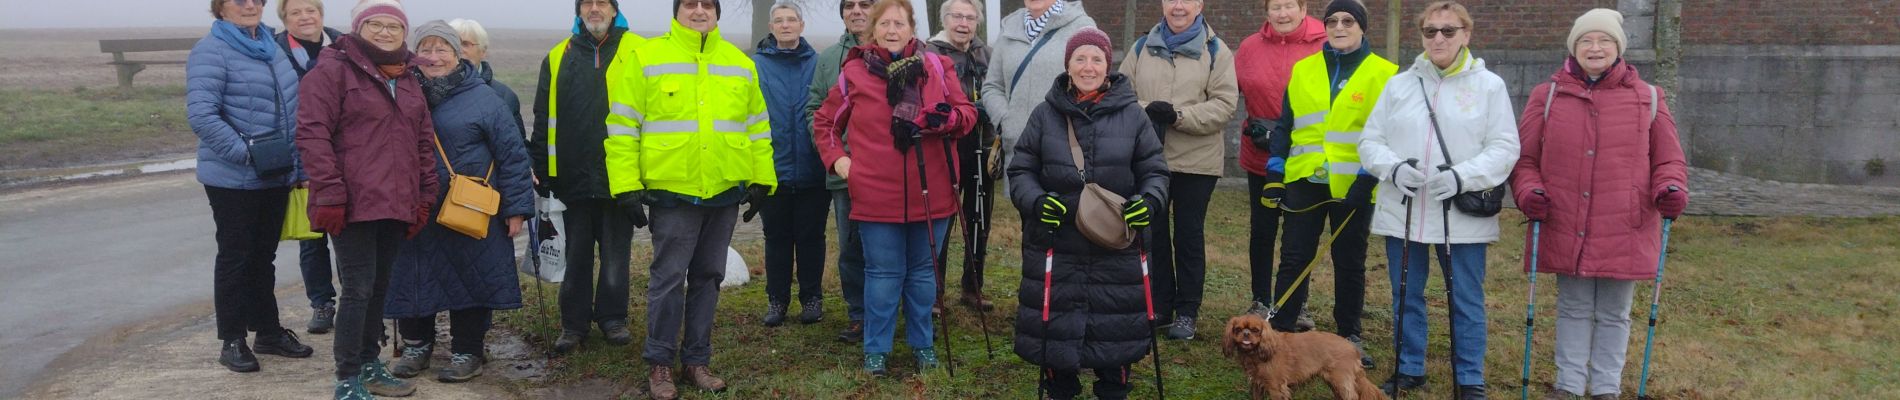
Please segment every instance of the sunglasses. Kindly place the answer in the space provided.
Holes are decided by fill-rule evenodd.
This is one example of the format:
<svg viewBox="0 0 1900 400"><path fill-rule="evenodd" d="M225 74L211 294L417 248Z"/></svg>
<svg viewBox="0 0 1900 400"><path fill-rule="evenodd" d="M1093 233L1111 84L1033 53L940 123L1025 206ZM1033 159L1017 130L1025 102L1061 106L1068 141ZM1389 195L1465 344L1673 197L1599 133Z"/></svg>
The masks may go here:
<svg viewBox="0 0 1900 400"><path fill-rule="evenodd" d="M855 8L856 9L861 9L868 10L873 7L873 2L869 1L846 1L841 3L841 8L846 10Z"/></svg>
<svg viewBox="0 0 1900 400"><path fill-rule="evenodd" d="M1447 39L1455 38L1458 32L1465 28L1463 27L1445 27L1441 28L1423 27L1420 31L1422 36L1425 38L1433 38L1436 36L1441 36Z"/></svg>
<svg viewBox="0 0 1900 400"><path fill-rule="evenodd" d="M1330 27L1334 26L1336 24L1343 28L1351 28L1357 26L1357 21L1352 18L1349 17L1345 18L1328 18L1324 20L1325 26Z"/></svg>
<svg viewBox="0 0 1900 400"><path fill-rule="evenodd" d="M689 0L680 2L680 7L683 9L715 10L717 6L715 2L707 0Z"/></svg>

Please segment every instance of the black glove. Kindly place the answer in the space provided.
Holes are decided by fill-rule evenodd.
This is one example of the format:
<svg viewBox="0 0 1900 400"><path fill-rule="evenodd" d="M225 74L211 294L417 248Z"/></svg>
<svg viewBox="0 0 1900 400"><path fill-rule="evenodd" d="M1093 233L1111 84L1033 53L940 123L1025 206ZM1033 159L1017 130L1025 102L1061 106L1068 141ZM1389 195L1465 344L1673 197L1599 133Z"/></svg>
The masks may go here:
<svg viewBox="0 0 1900 400"><path fill-rule="evenodd" d="M1160 101L1149 103L1145 110L1151 121L1157 126L1158 134L1162 134L1161 130L1165 128L1174 126L1178 122L1179 116L1171 103Z"/></svg>
<svg viewBox="0 0 1900 400"><path fill-rule="evenodd" d="M920 127L913 122L906 119L893 116L891 133L894 147L899 153L906 153L910 149L916 145L920 137Z"/></svg>
<svg viewBox="0 0 1900 400"><path fill-rule="evenodd" d="M979 127L989 127L993 125L990 114L988 113L986 109L979 104L975 106L977 117L977 123Z"/></svg>
<svg viewBox="0 0 1900 400"><path fill-rule="evenodd" d="M539 183L532 187L539 197L552 197L551 189L553 185L554 178L550 177L543 177L539 179Z"/></svg>
<svg viewBox="0 0 1900 400"><path fill-rule="evenodd" d="M940 128L947 124L949 118L949 114L952 110L951 106L945 103L938 103L929 111L925 112L925 126L932 128Z"/></svg>
<svg viewBox="0 0 1900 400"><path fill-rule="evenodd" d="M649 223L643 204L643 193L640 191L634 191L621 194L615 197L616 205L622 209L627 215L628 220L636 228L645 228Z"/></svg>
<svg viewBox="0 0 1900 400"><path fill-rule="evenodd" d="M1261 191L1260 205L1270 208L1278 208L1283 205L1287 195L1287 190L1284 182L1284 174L1269 172L1266 177L1266 182Z"/></svg>
<svg viewBox="0 0 1900 400"><path fill-rule="evenodd" d="M1123 216L1125 221L1131 229L1142 229L1148 227L1151 223L1154 211L1148 195L1138 195L1133 200L1128 202L1124 205Z"/></svg>
<svg viewBox="0 0 1900 400"><path fill-rule="evenodd" d="M1373 190L1380 181L1374 177L1366 175L1359 175L1349 189L1346 196L1342 201L1346 205L1355 209L1365 207L1370 205Z"/></svg>
<svg viewBox="0 0 1900 400"><path fill-rule="evenodd" d="M1244 132L1251 144L1259 150L1266 150L1270 149L1272 137L1272 128L1268 126L1268 123L1257 119L1249 119Z"/></svg>
<svg viewBox="0 0 1900 400"><path fill-rule="evenodd" d="M756 217L759 212L759 208L770 192L769 188L763 185L754 184L747 187L747 195L744 201L748 206L744 212L742 218L743 222L750 222Z"/></svg>
<svg viewBox="0 0 1900 400"><path fill-rule="evenodd" d="M1039 220L1044 224L1052 231L1058 229L1062 222L1062 218L1069 213L1069 207L1063 203L1055 193L1051 192L1043 195L1038 201L1036 208L1038 212Z"/></svg>

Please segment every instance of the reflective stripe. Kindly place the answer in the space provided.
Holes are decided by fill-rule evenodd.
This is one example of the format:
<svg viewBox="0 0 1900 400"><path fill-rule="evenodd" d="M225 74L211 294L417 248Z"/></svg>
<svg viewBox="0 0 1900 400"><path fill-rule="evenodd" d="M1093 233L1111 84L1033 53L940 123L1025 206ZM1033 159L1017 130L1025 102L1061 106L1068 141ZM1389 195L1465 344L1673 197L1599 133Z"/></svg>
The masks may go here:
<svg viewBox="0 0 1900 400"><path fill-rule="evenodd" d="M717 120L712 123L714 131L723 132L747 132L749 125L737 121Z"/></svg>
<svg viewBox="0 0 1900 400"><path fill-rule="evenodd" d="M1360 163L1352 162L1332 162L1328 164L1328 170L1331 174L1342 175L1356 175L1363 169Z"/></svg>
<svg viewBox="0 0 1900 400"><path fill-rule="evenodd" d="M763 132L761 133L754 134L749 137L750 140L755 141L769 139L771 138L771 132Z"/></svg>
<svg viewBox="0 0 1900 400"><path fill-rule="evenodd" d="M607 125L607 131L609 135L620 136L630 136L634 138L640 138L640 130L631 127L613 124Z"/></svg>
<svg viewBox="0 0 1900 400"><path fill-rule="evenodd" d="M643 73L649 77L662 75L675 74L693 75L698 73L698 65L689 63L673 63L669 64L660 64L650 65L643 67Z"/></svg>
<svg viewBox="0 0 1900 400"><path fill-rule="evenodd" d="M747 126L754 125L758 123L768 121L770 117L765 113L761 113L751 116L745 123Z"/></svg>
<svg viewBox="0 0 1900 400"><path fill-rule="evenodd" d="M643 120L645 116L630 106L619 103L614 103L612 106L612 113L637 121Z"/></svg>
<svg viewBox="0 0 1900 400"><path fill-rule="evenodd" d="M1330 131L1326 133L1325 140L1332 143L1356 145L1360 142L1362 131L1338 132Z"/></svg>
<svg viewBox="0 0 1900 400"><path fill-rule="evenodd" d="M1315 153L1322 154L1324 153L1324 145L1309 145L1307 146L1296 146L1291 148L1289 152L1290 153L1289 158L1293 157L1297 157L1302 155Z"/></svg>
<svg viewBox="0 0 1900 400"><path fill-rule="evenodd" d="M558 120L553 116L549 116L547 119L547 124L551 130L558 125Z"/></svg>
<svg viewBox="0 0 1900 400"><path fill-rule="evenodd" d="M717 76L723 76L740 78L745 79L753 79L753 72L743 67L722 65L708 65L708 73Z"/></svg>
<svg viewBox="0 0 1900 400"><path fill-rule="evenodd" d="M643 132L654 133L693 133L698 131L698 121L648 121L643 124Z"/></svg>
<svg viewBox="0 0 1900 400"><path fill-rule="evenodd" d="M555 157L556 155L556 146L548 146L547 149L547 155L551 158Z"/></svg>
<svg viewBox="0 0 1900 400"><path fill-rule="evenodd" d="M1296 117L1294 121L1294 129L1302 129L1309 126L1322 123L1329 112L1327 110L1320 111Z"/></svg>

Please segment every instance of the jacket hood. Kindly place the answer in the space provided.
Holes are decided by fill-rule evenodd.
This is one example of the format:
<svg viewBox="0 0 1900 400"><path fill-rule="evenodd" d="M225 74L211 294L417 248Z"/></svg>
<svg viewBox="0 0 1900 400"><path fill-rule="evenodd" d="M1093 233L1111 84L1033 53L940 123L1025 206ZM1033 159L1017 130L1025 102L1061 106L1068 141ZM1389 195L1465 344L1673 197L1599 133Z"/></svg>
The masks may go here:
<svg viewBox="0 0 1900 400"><path fill-rule="evenodd" d="M666 35L675 39L669 41L695 53L703 53L717 41L723 41L720 28L716 27L711 31L703 34L685 26L677 20L669 20L671 28Z"/></svg>
<svg viewBox="0 0 1900 400"><path fill-rule="evenodd" d="M1096 105L1085 110L1078 104L1069 89L1071 87L1069 74L1065 72L1059 76L1045 98L1046 102L1057 111L1069 117L1080 117L1092 120L1114 112L1122 108L1136 103L1138 99L1129 78L1120 72L1111 72L1105 83L1109 86L1108 91Z"/></svg>
<svg viewBox="0 0 1900 400"><path fill-rule="evenodd" d="M1310 42L1324 40L1325 34L1323 22L1311 16L1305 16L1294 30L1286 34L1282 34L1273 28L1270 22L1263 22L1262 26L1258 32L1261 38L1269 43L1281 44Z"/></svg>
<svg viewBox="0 0 1900 400"><path fill-rule="evenodd" d="M777 41L772 35L768 35L759 41L755 47L754 53L765 57L777 59L787 58L794 59L809 58L816 55L816 51L805 38L800 37L798 46L792 49L782 49L777 46Z"/></svg>
<svg viewBox="0 0 1900 400"><path fill-rule="evenodd" d="M1440 77L1437 68L1431 61L1428 55L1422 53L1416 58L1410 69L1414 74L1427 80L1435 82L1449 80L1463 76L1469 76L1488 71L1484 59L1474 56L1467 50L1460 53L1465 65L1463 69L1448 76Z"/></svg>
<svg viewBox="0 0 1900 400"><path fill-rule="evenodd" d="M1630 87L1641 80L1638 70L1625 59L1619 59L1595 84L1600 87ZM1584 87L1588 84L1580 77L1584 74L1573 57L1566 57L1564 65L1552 74L1551 80L1562 83L1568 84L1573 87Z"/></svg>
<svg viewBox="0 0 1900 400"><path fill-rule="evenodd" d="M1088 16L1082 1L1058 0L1063 2L1063 13L1053 16L1043 29L1043 33L1064 28ZM1006 34L1015 36L1019 38L1026 38L1027 33L1022 22L1029 18L1027 8L1019 8L1004 18L1003 21L1013 21L1015 23L1003 22L1002 31Z"/></svg>
<svg viewBox="0 0 1900 400"><path fill-rule="evenodd" d="M451 97L458 96L470 90L480 87L486 87L491 79L492 79L486 69L479 73L474 70L474 65L465 59L460 62L457 68L462 71L465 75L464 79L451 91Z"/></svg>
<svg viewBox="0 0 1900 400"><path fill-rule="evenodd" d="M1201 22L1201 32L1193 39L1183 44L1171 53L1168 49L1166 40L1169 33L1166 23L1162 22L1150 29L1142 40L1144 48L1139 50L1158 57L1172 58L1172 53L1178 53L1196 59L1207 52L1207 43L1218 37L1211 24Z"/></svg>

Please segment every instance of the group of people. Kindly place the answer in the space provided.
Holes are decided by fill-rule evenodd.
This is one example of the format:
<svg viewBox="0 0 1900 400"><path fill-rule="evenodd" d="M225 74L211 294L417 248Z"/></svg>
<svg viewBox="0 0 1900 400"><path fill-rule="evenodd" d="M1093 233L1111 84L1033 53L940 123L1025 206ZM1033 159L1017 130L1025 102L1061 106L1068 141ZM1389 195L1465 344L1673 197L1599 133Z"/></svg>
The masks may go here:
<svg viewBox="0 0 1900 400"><path fill-rule="evenodd" d="M1126 398L1132 365L1146 356L1159 328L1172 340L1195 339L1207 273L1205 222L1226 158L1226 125L1244 111L1238 166L1248 174L1252 311L1288 333L1316 328L1305 308L1311 269L1321 247L1330 248L1334 277L1333 329L1362 348L1366 248L1371 234L1385 235L1394 292L1397 368L1383 387L1390 394L1424 385L1426 254L1436 248L1448 292L1455 382L1461 398L1484 398L1485 318L1483 292L1487 244L1497 240L1496 191L1508 184L1520 211L1543 227L1537 270L1559 274L1556 398L1618 394L1634 280L1653 277L1661 219L1680 216L1688 197L1683 157L1663 95L1622 58L1628 41L1615 10L1591 10L1570 30L1566 62L1515 116L1505 84L1469 48L1475 21L1458 2L1435 1L1416 20L1424 52L1406 69L1374 53L1363 36L1372 20L1356 0L1332 0L1315 19L1304 0L1263 0L1268 21L1233 48L1206 23L1205 0L1161 0L1162 19L1119 53L1078 1L1032 0L1002 19L995 44L978 37L986 7L974 0L944 1L938 35L916 38L917 12L907 0L840 0L846 33L821 52L804 39L805 10L783 2L770 8L769 31L749 54L720 36L718 0L675 0L669 30L651 39L631 33L616 0L576 0L572 36L551 48L542 62L528 120L516 95L485 61L489 35L473 20L411 24L396 0L359 0L348 33L322 26L322 0L285 0L277 6L284 33L261 23L265 0L212 0L213 29L194 49L188 65L188 112L200 141L198 173L217 223L216 300L221 365L243 373L260 369L255 353L308 358L314 352L278 321L271 266L291 190L308 190L309 224L326 239L303 242L301 254L313 313L307 333L335 332L336 399L409 395L435 355L436 314L449 313L449 364L435 371L439 380L458 383L480 375L493 311L521 307L513 240L543 202L564 204L565 265L556 353L574 352L597 327L606 344L628 345L631 245L635 228L652 231L643 357L649 366L646 388L656 398L677 398L679 379L708 392L727 387L711 370L711 334L728 247L738 222L762 215L766 243L767 327L785 324L798 282L799 323L823 320L827 212L836 213L839 278L849 320L839 340L862 343L864 372L885 376L900 313L908 347L921 370L939 366L932 317L943 312L951 226L963 232L961 305L982 312L996 307L981 290L996 180L1023 218L1014 353L1042 369L1038 383L1054 399L1080 396L1079 372L1093 370L1097 398ZM485 236L440 224L452 188L473 182L497 193ZM388 365L378 358L384 318L395 318L401 356ZM1127 238L1105 240L1102 215ZM339 289L331 286L331 246Z"/></svg>

